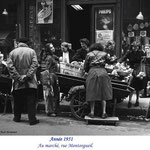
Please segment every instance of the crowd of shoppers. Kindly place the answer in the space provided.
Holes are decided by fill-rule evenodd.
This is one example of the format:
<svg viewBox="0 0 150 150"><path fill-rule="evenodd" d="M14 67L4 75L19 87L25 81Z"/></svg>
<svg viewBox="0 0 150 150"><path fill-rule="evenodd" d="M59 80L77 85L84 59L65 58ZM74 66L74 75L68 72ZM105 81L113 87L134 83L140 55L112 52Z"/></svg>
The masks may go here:
<svg viewBox="0 0 150 150"><path fill-rule="evenodd" d="M12 94L14 98L14 116L13 121L17 122L21 122L21 116L23 108L26 103L27 107L27 111L30 125L34 125L40 122L36 117L36 113L37 91L39 83L42 87L40 92L42 93L41 99L43 99L45 103L45 112L47 116L56 117L59 111L59 95L60 97L59 84L58 79L56 74L59 70L59 62L70 63L73 61L84 62L84 71L86 75L86 100L90 106L90 110L89 117L95 117L95 106L96 102L101 102L102 106L102 113L99 117L104 119L108 117L106 110L108 100L112 100L113 96L113 92L112 87L111 80L105 68L105 64L108 63L112 64L116 63L116 64L128 61L129 65L133 70L132 77L129 82L130 86L134 88L137 96L135 106L139 106L139 95L140 91L146 87L146 73L141 80L138 76L139 68L143 62L146 55L145 51L143 51L138 43L134 42L131 45L124 55L118 59L115 55L115 41L108 41L104 47L101 43L94 43L90 45L89 39L85 38L80 39L81 48L77 49L76 51L72 50L72 45L67 42L61 42L61 57L55 56L55 48L53 43L47 43L41 51L39 59L37 57L36 51L29 47L28 42L30 41L26 38L20 38L18 42L19 42L16 48L10 52L9 57L7 63L7 67L0 62L1 67L0 74L3 71L8 74L12 78L13 82L13 87ZM129 96L128 109L132 106L131 99L132 101L133 91Z"/></svg>

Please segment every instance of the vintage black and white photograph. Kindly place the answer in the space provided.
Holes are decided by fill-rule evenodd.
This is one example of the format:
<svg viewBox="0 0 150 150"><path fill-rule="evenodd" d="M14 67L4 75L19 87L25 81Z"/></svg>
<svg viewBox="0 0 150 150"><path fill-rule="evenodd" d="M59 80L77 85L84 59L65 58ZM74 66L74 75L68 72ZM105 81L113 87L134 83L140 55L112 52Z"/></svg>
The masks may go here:
<svg viewBox="0 0 150 150"><path fill-rule="evenodd" d="M18 150L18 143L24 145L20 149L27 148L28 144L32 146L32 150L37 149L100 149L97 145L103 145L106 141L111 143L106 145L108 149L113 148L118 150L123 148L130 149L131 142L136 149L141 148L143 144L148 142L146 138L144 143L141 138L149 137L150 133L150 15L150 0L63 0L1 0L0 11L0 138L2 145L6 146L0 149L13 149ZM17 139L9 144L12 138ZM117 143L121 144L120 148Z"/></svg>

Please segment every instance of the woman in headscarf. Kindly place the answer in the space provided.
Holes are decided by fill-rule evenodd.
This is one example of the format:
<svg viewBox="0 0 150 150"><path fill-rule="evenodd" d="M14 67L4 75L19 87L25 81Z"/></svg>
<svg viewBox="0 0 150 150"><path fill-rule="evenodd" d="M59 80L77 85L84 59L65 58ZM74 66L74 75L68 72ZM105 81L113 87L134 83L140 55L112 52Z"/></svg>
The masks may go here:
<svg viewBox="0 0 150 150"><path fill-rule="evenodd" d="M85 72L89 72L88 73L86 80L86 101L90 103L90 105L91 111L89 115L90 117L94 117L95 102L97 101L101 101L102 103L102 113L101 117L104 118L108 117L107 116L106 109L106 101L112 99L112 89L111 80L107 73L107 72L105 69L105 63L107 62L108 58L108 56L106 52L104 52L104 50L103 46L99 43L95 43L91 45L90 48L89 52L86 57L84 67Z"/></svg>

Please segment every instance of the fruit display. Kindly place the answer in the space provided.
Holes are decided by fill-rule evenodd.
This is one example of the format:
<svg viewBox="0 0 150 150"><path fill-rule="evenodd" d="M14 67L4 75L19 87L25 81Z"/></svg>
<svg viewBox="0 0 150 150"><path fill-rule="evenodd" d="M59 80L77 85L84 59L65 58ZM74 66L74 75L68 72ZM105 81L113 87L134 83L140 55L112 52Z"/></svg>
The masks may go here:
<svg viewBox="0 0 150 150"><path fill-rule="evenodd" d="M118 75L121 76L127 76L131 74L133 70L134 69L132 69L128 66L123 63L117 63L115 67Z"/></svg>
<svg viewBox="0 0 150 150"><path fill-rule="evenodd" d="M112 65L107 64L106 63L105 68L108 73L109 74L114 76L118 76L123 77L131 76L131 75L133 71L133 69L132 69L128 66L123 63L119 63Z"/></svg>
<svg viewBox="0 0 150 150"><path fill-rule="evenodd" d="M81 68L83 68L84 64L84 62L80 62L75 61L71 62L71 65Z"/></svg>

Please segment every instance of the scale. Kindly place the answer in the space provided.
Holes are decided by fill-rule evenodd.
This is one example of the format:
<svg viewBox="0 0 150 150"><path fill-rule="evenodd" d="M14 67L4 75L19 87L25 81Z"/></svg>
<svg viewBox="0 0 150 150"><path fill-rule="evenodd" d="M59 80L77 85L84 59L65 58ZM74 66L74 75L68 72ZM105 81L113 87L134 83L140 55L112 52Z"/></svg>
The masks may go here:
<svg viewBox="0 0 150 150"><path fill-rule="evenodd" d="M89 124L93 124L108 125L116 125L114 126L118 125L119 121L119 118L117 117L108 117L104 119L99 117L95 117L93 118L92 116L92 118L88 116L85 116L84 120L85 118L87 126Z"/></svg>

